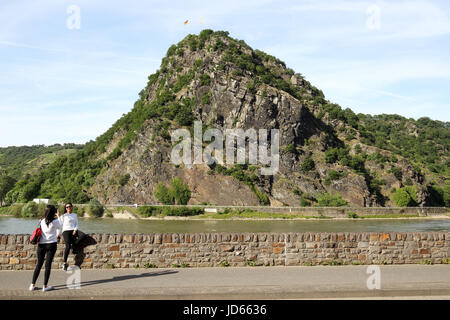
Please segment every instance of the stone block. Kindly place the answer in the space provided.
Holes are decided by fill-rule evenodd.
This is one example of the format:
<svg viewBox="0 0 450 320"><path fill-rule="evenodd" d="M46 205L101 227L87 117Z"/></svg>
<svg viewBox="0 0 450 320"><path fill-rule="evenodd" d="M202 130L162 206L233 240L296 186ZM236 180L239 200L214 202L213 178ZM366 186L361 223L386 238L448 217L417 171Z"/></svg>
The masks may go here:
<svg viewBox="0 0 450 320"><path fill-rule="evenodd" d="M256 241L262 242L266 242L267 240L267 234L258 234L258 240Z"/></svg>
<svg viewBox="0 0 450 320"><path fill-rule="evenodd" d="M151 247L144 247L143 249L143 253L146 254L152 254L154 251L155 250Z"/></svg>
<svg viewBox="0 0 450 320"><path fill-rule="evenodd" d="M1 254L2 257L8 257L12 255L11 252L12 251L6 250L4 251L2 251Z"/></svg>
<svg viewBox="0 0 450 320"><path fill-rule="evenodd" d="M381 253L381 249L382 250L380 246L373 246L369 247L369 254L377 254Z"/></svg>
<svg viewBox="0 0 450 320"><path fill-rule="evenodd" d="M313 242L306 242L305 244L305 248L308 249L310 249L317 248L317 244Z"/></svg>
<svg viewBox="0 0 450 320"><path fill-rule="evenodd" d="M381 241L383 242L389 240L390 240L390 234L388 233L382 233L381 237Z"/></svg>
<svg viewBox="0 0 450 320"><path fill-rule="evenodd" d="M138 235L134 235L134 243L137 244L143 243L145 241L145 237L141 234L136 234Z"/></svg>
<svg viewBox="0 0 450 320"><path fill-rule="evenodd" d="M15 235L15 244L23 244L23 236L21 235Z"/></svg>
<svg viewBox="0 0 450 320"><path fill-rule="evenodd" d="M114 235L109 235L108 240L108 244L112 244L116 243L116 239Z"/></svg>
<svg viewBox="0 0 450 320"><path fill-rule="evenodd" d="M7 239L8 244L13 245L17 244L16 243L16 235L8 235L8 241Z"/></svg>
<svg viewBox="0 0 450 320"><path fill-rule="evenodd" d="M358 242L357 247L360 248L365 248L369 247L369 242Z"/></svg>
<svg viewBox="0 0 450 320"><path fill-rule="evenodd" d="M134 241L134 235L124 235L123 238L123 242L126 243L133 243Z"/></svg>
<svg viewBox="0 0 450 320"><path fill-rule="evenodd" d="M162 243L172 243L172 234L164 234L162 237Z"/></svg>
<svg viewBox="0 0 450 320"><path fill-rule="evenodd" d="M233 252L235 250L235 246L231 245L221 245L220 248L222 252Z"/></svg>
<svg viewBox="0 0 450 320"><path fill-rule="evenodd" d="M142 236L142 240L141 243L149 244L153 244L154 242L154 234L148 234L150 235L146 235Z"/></svg>
<svg viewBox="0 0 450 320"><path fill-rule="evenodd" d="M283 247L274 247L273 249L273 253L275 254L279 254L283 253L284 249Z"/></svg>
<svg viewBox="0 0 450 320"><path fill-rule="evenodd" d="M131 250L129 249L125 249L120 251L120 255L123 257L130 257L131 255Z"/></svg>
<svg viewBox="0 0 450 320"><path fill-rule="evenodd" d="M97 243L105 244L109 243L109 235L105 234L101 234L101 241Z"/></svg>

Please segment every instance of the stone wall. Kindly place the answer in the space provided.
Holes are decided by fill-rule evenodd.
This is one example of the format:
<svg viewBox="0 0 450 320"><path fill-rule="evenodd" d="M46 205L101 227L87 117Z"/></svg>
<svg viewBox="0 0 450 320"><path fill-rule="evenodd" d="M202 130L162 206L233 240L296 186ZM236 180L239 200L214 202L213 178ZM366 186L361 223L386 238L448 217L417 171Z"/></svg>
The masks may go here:
<svg viewBox="0 0 450 320"><path fill-rule="evenodd" d="M359 233L216 233L182 234L177 233L165 234L91 234L97 243L85 248L83 253L76 256L77 260L84 260L81 268L133 268L166 267L251 266L339 264L384 264L449 263L450 251L450 232L397 233L399 232L379 233L357 232ZM29 243L29 235L0 235L0 270L33 270L36 262L36 246ZM64 243L60 240L52 268L61 268ZM70 255L69 264L74 263L73 255Z"/></svg>

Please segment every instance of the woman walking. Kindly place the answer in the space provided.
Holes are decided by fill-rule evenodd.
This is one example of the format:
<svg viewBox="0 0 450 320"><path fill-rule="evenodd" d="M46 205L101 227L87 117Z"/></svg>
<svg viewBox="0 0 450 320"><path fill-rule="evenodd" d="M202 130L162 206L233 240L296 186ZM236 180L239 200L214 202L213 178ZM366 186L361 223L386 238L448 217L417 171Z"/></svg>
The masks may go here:
<svg viewBox="0 0 450 320"><path fill-rule="evenodd" d="M75 241L77 235L78 227L78 219L76 214L71 212L73 207L71 202L65 204L64 214L59 218L62 225L62 233L65 244L63 271L67 271L68 266L67 262L70 251Z"/></svg>
<svg viewBox="0 0 450 320"><path fill-rule="evenodd" d="M48 205L40 222L40 226L42 231L37 250L37 264L33 275L32 282L29 288L30 291L37 289L35 285L45 259L45 270L44 283L42 291L48 291L54 288L51 286L47 286L50 275L51 266L57 247L57 236L62 229L62 225L56 216L58 210L52 205Z"/></svg>

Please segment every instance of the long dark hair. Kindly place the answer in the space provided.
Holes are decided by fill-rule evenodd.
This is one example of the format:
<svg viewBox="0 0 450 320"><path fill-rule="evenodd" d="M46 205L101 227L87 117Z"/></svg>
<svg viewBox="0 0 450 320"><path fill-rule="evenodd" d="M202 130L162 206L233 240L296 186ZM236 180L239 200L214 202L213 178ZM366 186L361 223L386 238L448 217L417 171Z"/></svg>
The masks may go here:
<svg viewBox="0 0 450 320"><path fill-rule="evenodd" d="M72 203L68 202L64 205L64 214L68 212L67 211L66 206L69 205L73 208L73 207Z"/></svg>
<svg viewBox="0 0 450 320"><path fill-rule="evenodd" d="M53 205L48 205L47 204L46 209L42 218L45 219L45 224L46 222L47 226L55 219L56 219L55 215L56 215L57 210L55 206Z"/></svg>

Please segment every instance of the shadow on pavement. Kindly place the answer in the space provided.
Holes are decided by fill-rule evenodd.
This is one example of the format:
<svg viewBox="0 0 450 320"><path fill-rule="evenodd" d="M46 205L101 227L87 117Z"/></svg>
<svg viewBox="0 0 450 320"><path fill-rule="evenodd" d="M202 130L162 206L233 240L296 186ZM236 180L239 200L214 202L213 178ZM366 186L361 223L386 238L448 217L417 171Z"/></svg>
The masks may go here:
<svg viewBox="0 0 450 320"><path fill-rule="evenodd" d="M80 287L82 288L87 286L106 283L119 281L130 280L141 278L157 276L171 274L178 273L178 271L166 270L168 271L153 272L149 273L145 273L137 275L132 275L118 276L107 279L93 280L92 281L80 282ZM68 289L67 285L55 285L57 286L53 286L54 290Z"/></svg>

